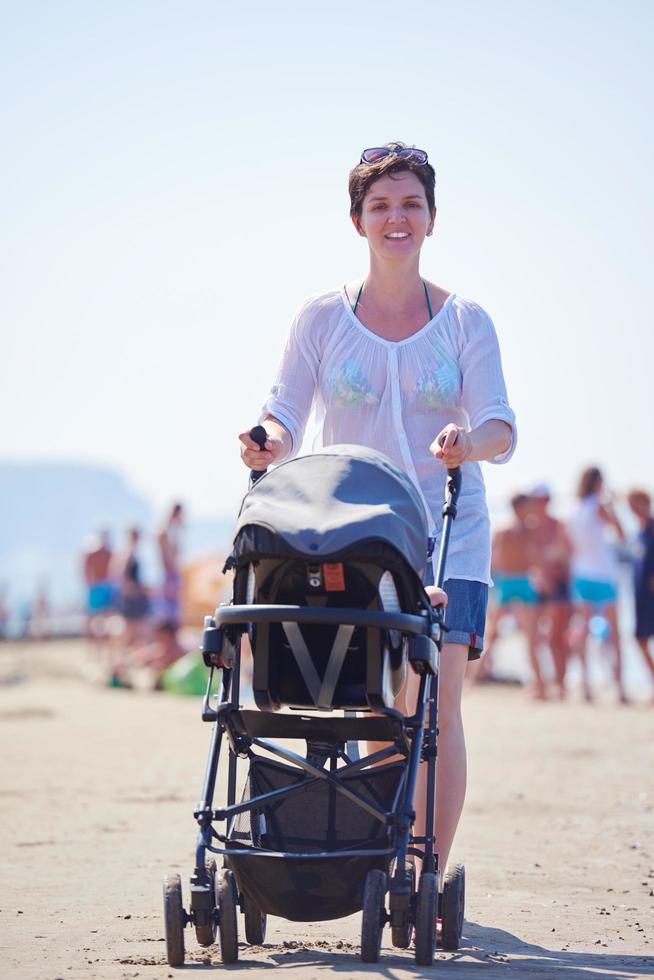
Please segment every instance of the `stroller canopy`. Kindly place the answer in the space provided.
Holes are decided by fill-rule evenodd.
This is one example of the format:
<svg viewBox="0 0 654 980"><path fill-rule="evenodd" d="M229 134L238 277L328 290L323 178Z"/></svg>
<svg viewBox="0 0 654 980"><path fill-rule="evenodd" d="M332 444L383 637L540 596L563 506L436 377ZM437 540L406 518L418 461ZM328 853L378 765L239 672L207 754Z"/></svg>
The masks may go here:
<svg viewBox="0 0 654 980"><path fill-rule="evenodd" d="M307 456L298 457L280 465L262 477L245 497L238 517L236 538L245 526L256 525L270 530L280 537L296 552L314 557L333 555L361 541L379 540L387 542L400 552L417 574L421 575L426 562L428 535L427 521L422 501L412 481L383 454L365 447L354 445L334 445Z"/></svg>

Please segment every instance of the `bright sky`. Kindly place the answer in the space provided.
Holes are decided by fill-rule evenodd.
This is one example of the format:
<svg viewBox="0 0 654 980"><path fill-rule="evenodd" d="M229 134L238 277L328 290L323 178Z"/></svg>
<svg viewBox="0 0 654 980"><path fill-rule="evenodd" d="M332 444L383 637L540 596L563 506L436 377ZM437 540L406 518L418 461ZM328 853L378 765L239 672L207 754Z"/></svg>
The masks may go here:
<svg viewBox="0 0 654 980"><path fill-rule="evenodd" d="M485 468L491 501L546 478L565 501L581 467L597 461L618 490L638 481L654 489L652 410L654 276L652 238L654 5L648 1L554 0L457 0L286 2L115 0L110 4L24 0L2 6L0 29L0 124L3 136L0 227L2 355L0 359L0 458L85 460L116 465L160 507L180 496L196 514L231 513L247 481L237 457L236 433L255 422L294 311L305 296L366 274L366 248L348 223L347 175L363 148L397 138L427 149L437 170L438 226L423 252L422 274L487 308L500 337L510 398L519 418L520 448L509 466Z"/></svg>

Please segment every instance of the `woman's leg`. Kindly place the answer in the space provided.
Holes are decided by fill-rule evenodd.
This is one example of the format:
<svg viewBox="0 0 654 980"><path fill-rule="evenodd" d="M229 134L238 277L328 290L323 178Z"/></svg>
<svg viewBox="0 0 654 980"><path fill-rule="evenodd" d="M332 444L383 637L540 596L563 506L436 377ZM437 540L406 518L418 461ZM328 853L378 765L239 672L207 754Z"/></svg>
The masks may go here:
<svg viewBox="0 0 654 980"><path fill-rule="evenodd" d="M466 786L466 752L461 711L461 701L469 647L461 644L444 644L440 657L437 778L435 825L436 845L442 877L445 870L464 802ZM427 781L427 766L423 763L420 767L414 803L416 814L415 833L419 836L425 834L425 816ZM408 711L413 713L419 680L417 676L411 671L403 693ZM404 711L404 706L397 705Z"/></svg>
<svg viewBox="0 0 654 980"><path fill-rule="evenodd" d="M620 702L625 704L628 701L624 687L622 672L622 654L617 613L617 605L614 601L606 604L604 610L604 614L611 627L611 638L614 651L614 677Z"/></svg>
<svg viewBox="0 0 654 980"><path fill-rule="evenodd" d="M555 673L555 680L560 698L564 698L566 693L565 682L569 652L567 634L571 611L568 601L549 602L550 623L549 642Z"/></svg>
<svg viewBox="0 0 654 980"><path fill-rule="evenodd" d="M523 604L518 608L517 619L518 623L526 635L528 659L534 679L533 697L538 700L545 700L547 696L546 687L542 675L539 657L539 618L541 607L535 604Z"/></svg>
<svg viewBox="0 0 654 980"><path fill-rule="evenodd" d="M645 637L637 637L637 643L643 657L645 663L651 675L653 682L654 680L654 660L649 650L649 638Z"/></svg>
<svg viewBox="0 0 654 980"><path fill-rule="evenodd" d="M593 695L589 676L587 656L587 647L589 628L588 629L589 620L592 614L592 606L586 602L581 602L577 607L576 612L580 619L579 644L576 651L579 655L582 677L582 687L584 699L590 703L593 699Z"/></svg>

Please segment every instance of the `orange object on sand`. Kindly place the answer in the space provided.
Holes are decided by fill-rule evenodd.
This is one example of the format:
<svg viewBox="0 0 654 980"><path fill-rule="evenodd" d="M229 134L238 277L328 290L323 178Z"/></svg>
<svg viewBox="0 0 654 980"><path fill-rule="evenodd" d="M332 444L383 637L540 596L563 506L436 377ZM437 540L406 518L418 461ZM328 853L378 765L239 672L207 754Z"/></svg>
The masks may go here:
<svg viewBox="0 0 654 980"><path fill-rule="evenodd" d="M224 555L215 554L185 563L182 568L182 598L181 605L182 625L202 628L204 615L213 614L216 607L222 602L229 601L232 587L232 573L223 575L222 570L225 559Z"/></svg>

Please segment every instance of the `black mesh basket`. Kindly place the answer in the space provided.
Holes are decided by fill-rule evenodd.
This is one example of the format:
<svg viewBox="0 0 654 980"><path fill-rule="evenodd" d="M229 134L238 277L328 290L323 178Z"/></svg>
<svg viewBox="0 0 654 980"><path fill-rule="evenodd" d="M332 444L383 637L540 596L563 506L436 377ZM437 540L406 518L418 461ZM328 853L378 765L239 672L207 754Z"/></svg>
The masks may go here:
<svg viewBox="0 0 654 980"><path fill-rule="evenodd" d="M241 890L249 895L264 912L295 921L315 921L343 917L361 909L363 888L367 872L373 868L387 869L392 856L389 828L364 809L323 781L316 782L304 771L264 757L254 757L251 762L244 798L249 799L280 788L305 782L307 787L277 801L272 801L259 809L240 814L233 825L228 847L247 850L243 853L227 858ZM360 797L388 814L396 809L406 766L399 762L360 771L337 770L340 780ZM347 854L352 850L372 852L357 855Z"/></svg>

